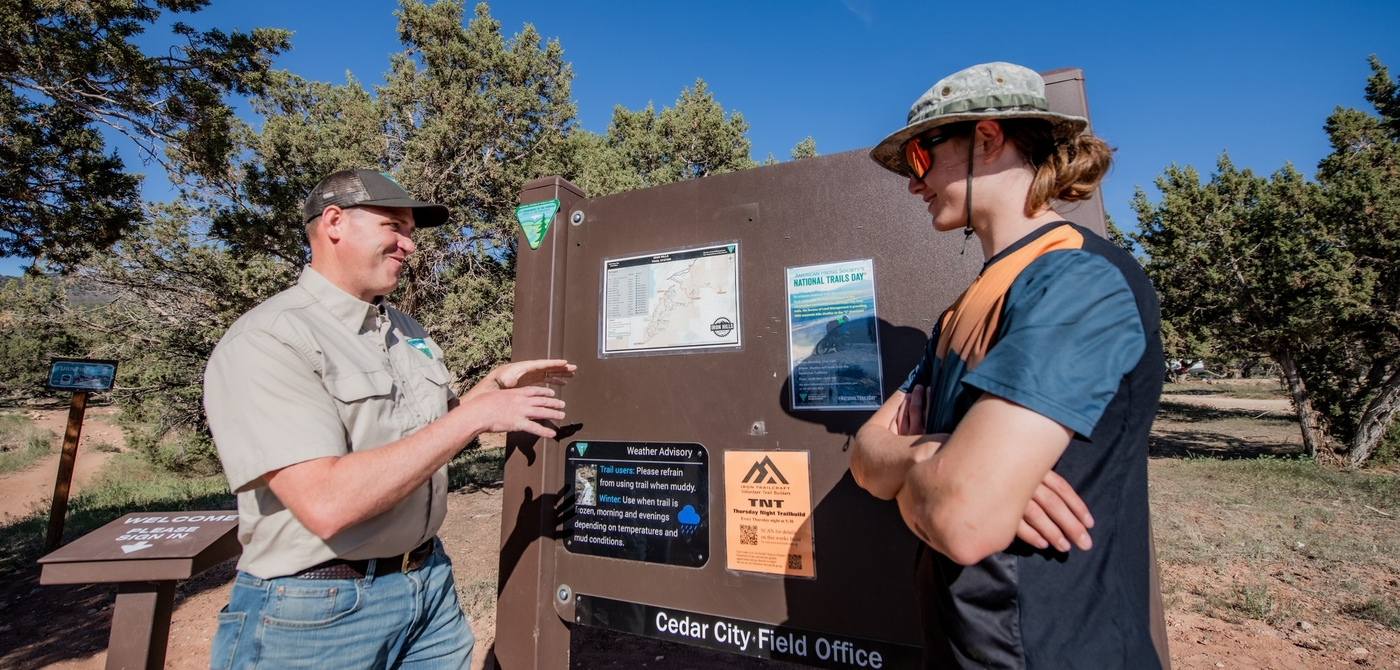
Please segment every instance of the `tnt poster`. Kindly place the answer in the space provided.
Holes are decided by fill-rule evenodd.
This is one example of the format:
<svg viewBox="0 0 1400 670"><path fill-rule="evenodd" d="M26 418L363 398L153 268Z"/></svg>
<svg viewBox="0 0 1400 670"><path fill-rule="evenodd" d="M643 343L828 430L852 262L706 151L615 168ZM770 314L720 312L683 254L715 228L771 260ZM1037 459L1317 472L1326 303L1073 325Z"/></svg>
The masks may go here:
<svg viewBox="0 0 1400 670"><path fill-rule="evenodd" d="M724 473L727 569L732 570L765 573L797 577L814 578L809 453L805 451L747 451L729 450L724 452Z"/></svg>

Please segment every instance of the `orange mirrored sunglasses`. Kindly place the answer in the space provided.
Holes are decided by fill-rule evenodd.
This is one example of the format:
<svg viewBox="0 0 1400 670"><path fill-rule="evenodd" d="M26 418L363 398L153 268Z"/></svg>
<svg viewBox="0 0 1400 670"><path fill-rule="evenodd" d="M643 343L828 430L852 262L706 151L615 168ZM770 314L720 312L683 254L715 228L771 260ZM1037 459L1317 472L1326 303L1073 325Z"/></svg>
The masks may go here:
<svg viewBox="0 0 1400 670"><path fill-rule="evenodd" d="M949 139L949 135L942 134L931 137L914 137L904 144L904 155L911 175L917 179L922 179L933 165L932 151L933 147Z"/></svg>

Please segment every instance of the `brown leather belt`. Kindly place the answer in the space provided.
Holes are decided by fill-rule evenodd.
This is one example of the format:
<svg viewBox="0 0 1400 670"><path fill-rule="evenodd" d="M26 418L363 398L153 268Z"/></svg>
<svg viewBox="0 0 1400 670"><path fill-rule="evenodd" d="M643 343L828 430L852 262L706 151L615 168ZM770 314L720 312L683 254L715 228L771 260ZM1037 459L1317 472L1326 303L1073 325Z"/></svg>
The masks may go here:
<svg viewBox="0 0 1400 670"><path fill-rule="evenodd" d="M344 559L332 559L297 573L291 576L301 579L357 579L365 577L369 570L370 560L376 561L375 575L380 575L401 573L419 569L433 552L434 540L430 538L407 553L375 559L352 560Z"/></svg>

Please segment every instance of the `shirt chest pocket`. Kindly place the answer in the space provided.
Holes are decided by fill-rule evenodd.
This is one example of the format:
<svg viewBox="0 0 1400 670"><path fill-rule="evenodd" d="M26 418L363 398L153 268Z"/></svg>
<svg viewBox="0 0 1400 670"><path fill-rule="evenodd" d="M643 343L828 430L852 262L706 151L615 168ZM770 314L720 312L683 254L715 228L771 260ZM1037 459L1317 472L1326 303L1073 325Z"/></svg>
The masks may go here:
<svg viewBox="0 0 1400 670"><path fill-rule="evenodd" d="M446 413L446 406L450 396L448 372L443 364L436 360L430 360L417 366L411 376L411 381L417 385L415 394L418 398L423 411L428 421L436 420Z"/></svg>
<svg viewBox="0 0 1400 670"><path fill-rule="evenodd" d="M323 379L324 386L335 402L337 412L344 428L347 447L353 450L382 445L399 438L402 434L402 429L398 427L393 410L396 400L393 377L387 371L379 370L362 371L358 370L347 370L335 378Z"/></svg>
<svg viewBox="0 0 1400 670"><path fill-rule="evenodd" d="M342 404L351 405L364 402L370 399L382 396L384 400L391 400L393 392L393 378L388 372L380 370L371 371L350 371L335 378L323 380L329 394Z"/></svg>

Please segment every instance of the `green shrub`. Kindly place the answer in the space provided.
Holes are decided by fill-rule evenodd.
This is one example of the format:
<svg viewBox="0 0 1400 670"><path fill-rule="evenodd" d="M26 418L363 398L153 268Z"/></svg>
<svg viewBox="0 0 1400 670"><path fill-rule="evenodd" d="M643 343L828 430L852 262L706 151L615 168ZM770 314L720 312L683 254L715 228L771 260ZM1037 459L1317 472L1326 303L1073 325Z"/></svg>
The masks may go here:
<svg viewBox="0 0 1400 670"><path fill-rule="evenodd" d="M1393 421L1390 425L1370 460L1367 465L1386 466L1400 464L1400 421Z"/></svg>

